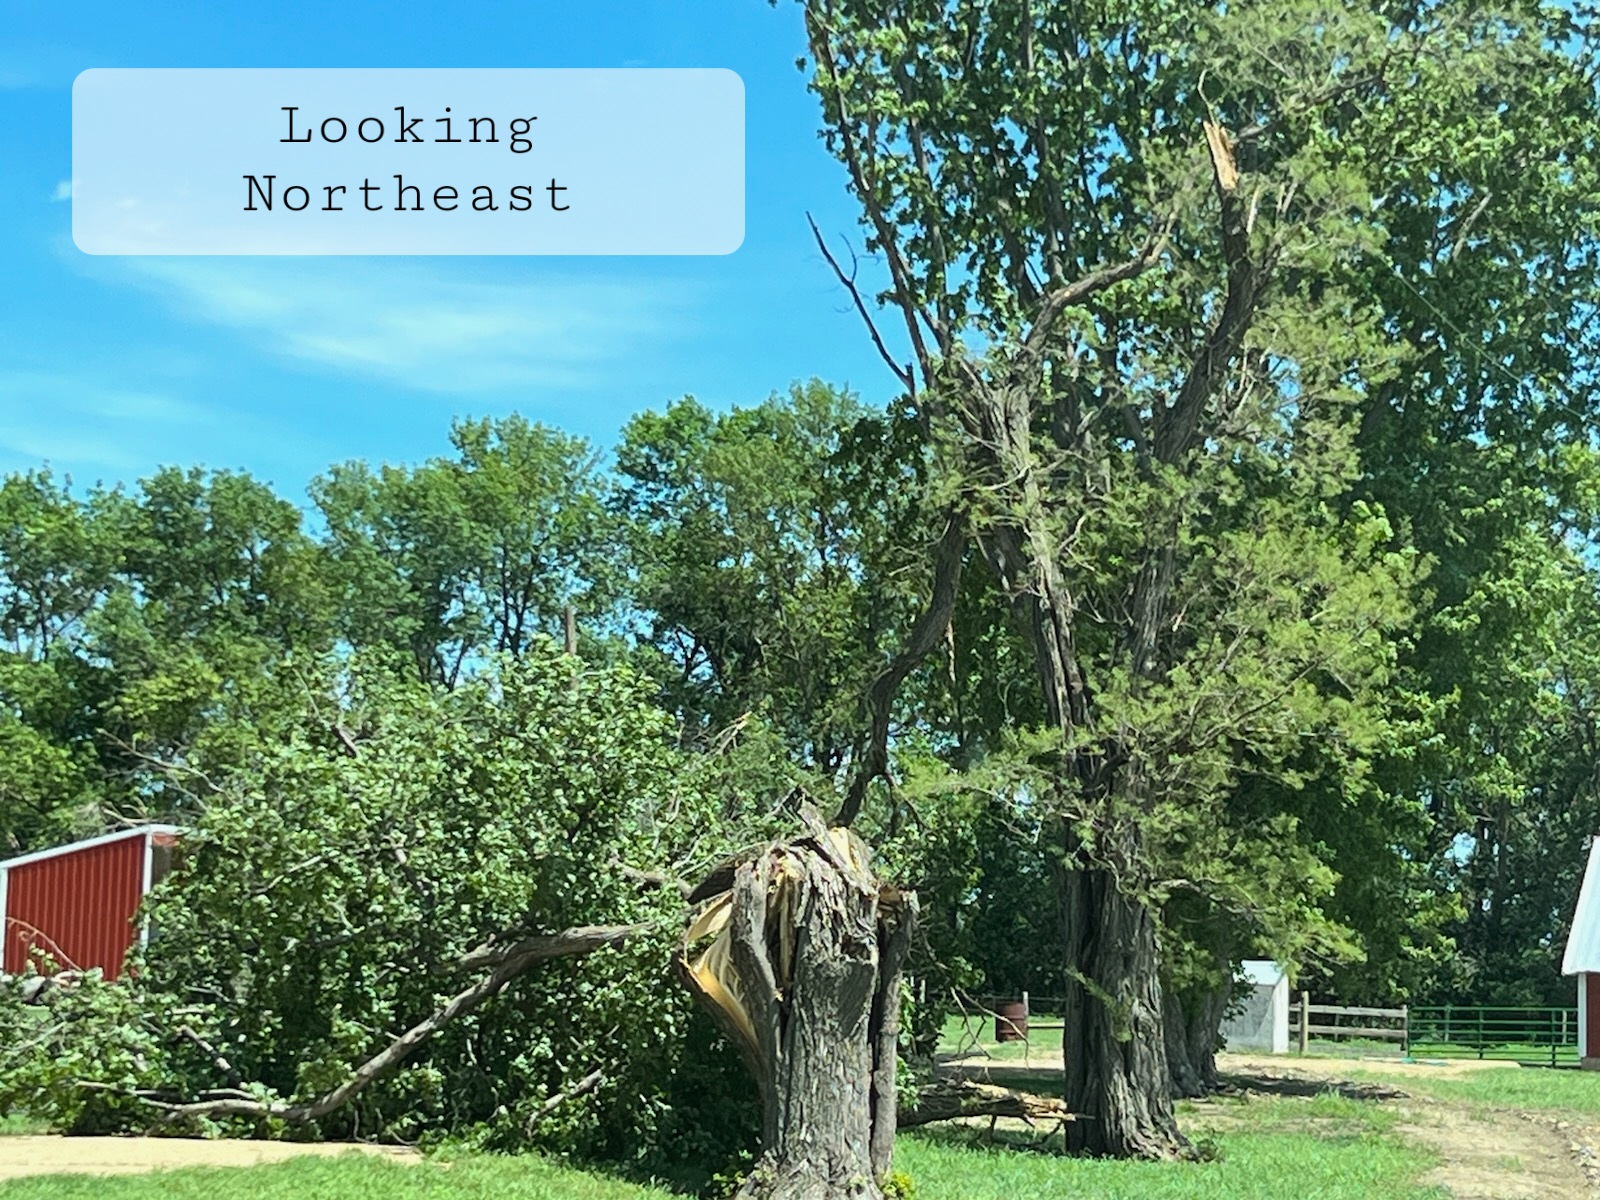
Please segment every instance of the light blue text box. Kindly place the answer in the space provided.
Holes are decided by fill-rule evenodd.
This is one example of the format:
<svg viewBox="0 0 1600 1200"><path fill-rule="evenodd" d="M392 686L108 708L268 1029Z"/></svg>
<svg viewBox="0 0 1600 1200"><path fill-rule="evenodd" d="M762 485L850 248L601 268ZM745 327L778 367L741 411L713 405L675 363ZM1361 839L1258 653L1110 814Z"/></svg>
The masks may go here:
<svg viewBox="0 0 1600 1200"><path fill-rule="evenodd" d="M744 236L744 87L737 73L718 69L103 69L80 73L73 88L73 238L91 254L286 255L718 255L736 251Z"/></svg>

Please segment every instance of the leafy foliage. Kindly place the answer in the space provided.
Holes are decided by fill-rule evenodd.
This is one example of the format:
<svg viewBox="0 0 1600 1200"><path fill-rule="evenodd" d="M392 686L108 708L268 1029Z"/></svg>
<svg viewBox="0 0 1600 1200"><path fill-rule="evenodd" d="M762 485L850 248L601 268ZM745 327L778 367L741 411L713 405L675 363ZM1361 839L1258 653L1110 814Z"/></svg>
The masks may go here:
<svg viewBox="0 0 1600 1200"><path fill-rule="evenodd" d="M470 1129L487 1145L528 1143L642 1164L731 1154L750 1133L738 1096L737 1061L710 1051L711 1034L667 975L667 941L678 932L679 896L632 882L624 865L682 866L680 854L705 855L717 791L670 747L665 715L649 704L646 684L623 669L585 669L580 660L540 647L450 691L358 671L341 690L303 708L288 738L214 778L216 789L183 841L180 861L147 908L155 933L130 982L63 991L44 1024L57 1052L43 1057L18 1051L0 1072L0 1108L20 1103L70 1129L158 1123L161 1114L126 1092L189 1098L246 1084L259 1095L307 1099L337 1086L361 1063L471 980L460 962L475 947L586 925L644 922L645 931L620 948L544 965L473 1016L447 1026L399 1071L320 1124L321 1132L409 1138ZM545 1103L597 1070L601 1083L562 1105Z"/></svg>

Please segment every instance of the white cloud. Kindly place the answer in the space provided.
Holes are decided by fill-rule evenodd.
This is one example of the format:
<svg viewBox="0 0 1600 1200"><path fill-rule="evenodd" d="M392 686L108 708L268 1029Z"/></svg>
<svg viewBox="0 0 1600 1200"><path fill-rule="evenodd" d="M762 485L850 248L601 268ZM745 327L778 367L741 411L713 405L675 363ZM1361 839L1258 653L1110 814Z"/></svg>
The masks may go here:
<svg viewBox="0 0 1600 1200"><path fill-rule="evenodd" d="M317 366L428 391L457 394L540 387L580 390L602 384L608 360L638 353L640 345L671 336L670 314L684 302L679 290L658 284L530 275L526 282L482 278L491 269L344 258L148 258L121 259L115 276L161 296L186 318L233 328L268 352Z"/></svg>
<svg viewBox="0 0 1600 1200"><path fill-rule="evenodd" d="M72 197L72 183L70 179L59 181L56 185L52 198L55 201L69 201Z"/></svg>

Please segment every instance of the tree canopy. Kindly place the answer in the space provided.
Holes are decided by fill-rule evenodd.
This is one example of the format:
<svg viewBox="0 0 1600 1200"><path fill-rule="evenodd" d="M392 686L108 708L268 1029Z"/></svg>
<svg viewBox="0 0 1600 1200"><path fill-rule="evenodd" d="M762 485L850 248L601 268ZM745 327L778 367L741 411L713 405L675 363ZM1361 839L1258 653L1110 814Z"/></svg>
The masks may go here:
<svg viewBox="0 0 1600 1200"><path fill-rule="evenodd" d="M883 1154L896 1055L927 1055L954 1000L1031 990L1063 998L1073 1148L1127 1156L1185 1153L1170 1095L1204 1090L1240 959L1273 956L1320 996L1348 1001L1567 1003L1558 950L1600 804L1595 767L1600 675L1596 365L1600 103L1591 7L1512 0L1396 4L805 0L806 70L878 277L853 274L816 232L901 394L881 408L816 379L720 412L690 397L633 417L610 452L519 416L455 422L444 453L416 466L339 463L313 482L308 509L244 474L168 467L131 486L80 488L40 468L0 482L0 855L130 822L175 819L192 832L147 910L155 931L132 980L60 991L42 1035L0 1043L0 1089L83 1129L140 1125L451 1132L497 1146L528 1142L665 1171L691 1157L699 1178L750 1159L760 1110L776 1175L834 1171L829 1191L872 1197ZM833 1087L795 1021L849 1035L850 1119L820 1123L848 1153L823 1171L773 1081L807 1095ZM712 1025L671 982L674 956L703 987L761 1082L758 1104ZM0 1021L28 1020L4 992Z"/></svg>

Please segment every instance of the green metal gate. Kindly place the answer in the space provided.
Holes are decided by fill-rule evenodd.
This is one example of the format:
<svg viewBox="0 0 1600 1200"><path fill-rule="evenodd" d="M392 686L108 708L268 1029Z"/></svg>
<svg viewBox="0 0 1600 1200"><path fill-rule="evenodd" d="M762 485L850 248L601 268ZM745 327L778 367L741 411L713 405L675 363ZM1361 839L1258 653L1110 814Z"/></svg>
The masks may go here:
<svg viewBox="0 0 1600 1200"><path fill-rule="evenodd" d="M1409 1054L1415 1058L1438 1058L1461 1057L1514 1061L1528 1065L1576 1066L1578 1062L1578 1024L1576 1008L1446 1005L1442 1006L1414 1006L1409 1009Z"/></svg>

